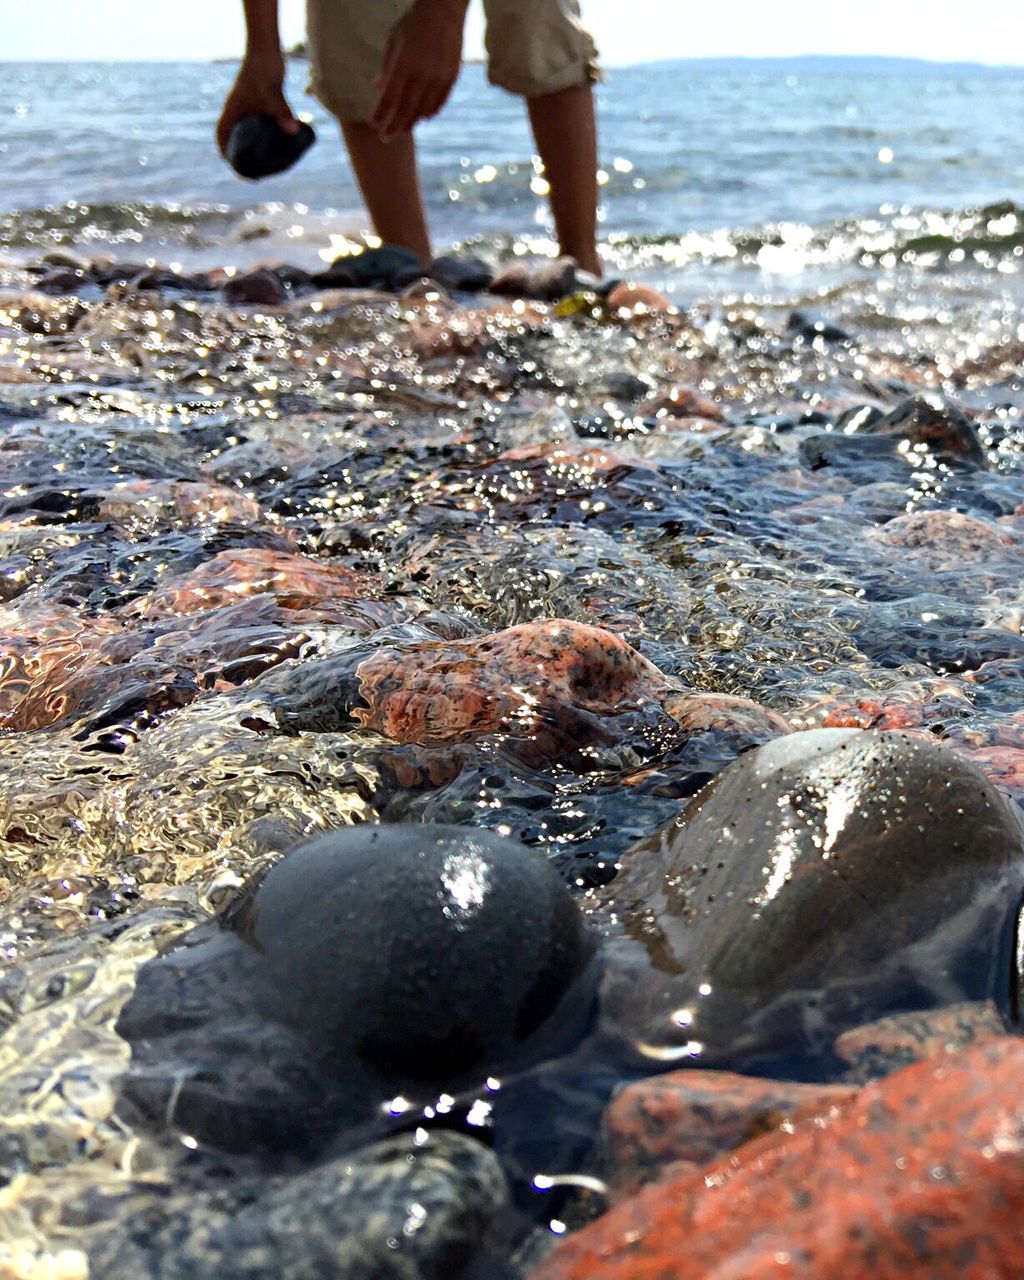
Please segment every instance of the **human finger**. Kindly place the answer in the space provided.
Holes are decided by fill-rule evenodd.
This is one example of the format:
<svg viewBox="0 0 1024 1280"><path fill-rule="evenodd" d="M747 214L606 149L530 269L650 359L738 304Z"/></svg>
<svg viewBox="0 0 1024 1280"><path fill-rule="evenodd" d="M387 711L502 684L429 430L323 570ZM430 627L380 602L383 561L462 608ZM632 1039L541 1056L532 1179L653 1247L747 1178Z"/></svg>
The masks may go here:
<svg viewBox="0 0 1024 1280"><path fill-rule="evenodd" d="M374 81L374 85L383 92L395 68L399 50L399 42L392 36L387 46L381 69Z"/></svg>
<svg viewBox="0 0 1024 1280"><path fill-rule="evenodd" d="M382 137L389 131L399 108L406 88L407 78L396 65L389 71L381 86L381 92L373 115L370 120L371 125Z"/></svg>
<svg viewBox="0 0 1024 1280"><path fill-rule="evenodd" d="M427 119L433 117L443 108L451 93L452 84L442 84L436 86L423 105L421 114L421 118Z"/></svg>
<svg viewBox="0 0 1024 1280"><path fill-rule="evenodd" d="M233 100L233 96L229 96L223 108L215 130L217 145L222 156L226 157L228 141L232 130L242 116Z"/></svg>
<svg viewBox="0 0 1024 1280"><path fill-rule="evenodd" d="M388 139L408 128L407 120L411 106L418 101L422 93L422 84L415 75L408 73L400 65L395 68L382 94L375 116L375 125L382 138Z"/></svg>
<svg viewBox="0 0 1024 1280"><path fill-rule="evenodd" d="M300 130L300 122L293 114L286 100L282 97L271 113L273 118L286 134L293 136Z"/></svg>
<svg viewBox="0 0 1024 1280"><path fill-rule="evenodd" d="M405 132L411 130L419 120L423 118L425 105L436 90L430 81L412 81L403 99L400 110L397 116L394 127L394 132Z"/></svg>

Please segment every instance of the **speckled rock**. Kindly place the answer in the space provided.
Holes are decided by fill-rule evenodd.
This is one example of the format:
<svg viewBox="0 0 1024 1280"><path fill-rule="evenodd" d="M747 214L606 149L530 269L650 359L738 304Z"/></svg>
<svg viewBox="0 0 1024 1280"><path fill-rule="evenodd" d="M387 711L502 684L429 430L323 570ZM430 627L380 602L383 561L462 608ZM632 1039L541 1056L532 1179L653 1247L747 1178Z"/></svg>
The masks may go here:
<svg viewBox="0 0 1024 1280"><path fill-rule="evenodd" d="M398 742L434 749L444 744L491 739L506 754L533 764L561 759L589 771L627 751L640 753L643 741L658 739L662 752L669 740L712 731L751 742L773 737L789 728L784 719L748 700L724 695L697 693L670 679L613 631L558 619L514 627L469 641L422 643L399 653L386 648L373 652L357 669L360 695L367 707L353 711L358 722ZM428 764L435 772L444 762L439 758Z"/></svg>
<svg viewBox="0 0 1024 1280"><path fill-rule="evenodd" d="M795 1131L774 1133L703 1169L658 1183L626 1201L558 1247L531 1275L531 1280L702 1280L712 1276L751 1280L782 1274L814 1280L860 1280L869 1275L924 1280L1007 1280L1024 1272L1024 1223L1018 1210L1024 1191L1024 1106L1019 1089L1024 1067L1024 1040L1005 1037L969 1049L957 1057L914 1065L865 1088L835 1114L796 1124Z"/></svg>
<svg viewBox="0 0 1024 1280"><path fill-rule="evenodd" d="M822 1114L849 1099L855 1090L846 1086L773 1081L726 1072L688 1070L657 1077L628 1086L617 1095L606 1112L603 1123L606 1168L617 1197L634 1192L644 1185L687 1166L694 1169L760 1136L778 1129L785 1122Z"/></svg>
<svg viewBox="0 0 1024 1280"><path fill-rule="evenodd" d="M1019 545L1019 536L991 521L951 510L925 510L899 515L871 533L873 541L915 553L945 558L947 563L998 554Z"/></svg>
<svg viewBox="0 0 1024 1280"><path fill-rule="evenodd" d="M556 873L541 856L493 833L464 828L412 825L345 828L298 847L248 886L223 915L222 925L201 927L145 969L117 1027L133 1047L133 1063L125 1084L126 1104L153 1124L181 1128L229 1151L302 1147L310 1132L322 1135L379 1117L386 1101L402 1093L429 1102L443 1089L452 1092L573 1047L590 1024L596 978L595 939Z"/></svg>
<svg viewBox="0 0 1024 1280"><path fill-rule="evenodd" d="M973 1044L998 1037L1006 1033L1003 1021L991 1000L955 1004L940 1009L893 1015L845 1032L835 1042L835 1055L848 1065L843 1078L852 1082L864 1082L893 1072L912 1063L955 1053Z"/></svg>
<svg viewBox="0 0 1024 1280"><path fill-rule="evenodd" d="M376 594L377 586L371 578L332 563L290 553L246 547L219 552L187 573L168 577L153 594L133 605L130 612L149 618L187 614L235 602L241 597L269 593L284 607L297 609L305 605L316 606L333 599L348 599Z"/></svg>
<svg viewBox="0 0 1024 1280"><path fill-rule="evenodd" d="M1004 1018L1014 1010L1013 933L1024 884L1024 843L1018 814L979 772L933 741L904 734L824 730L793 734L743 756L692 802L679 820L628 853L618 878L594 899L598 912L614 911L604 1006L607 1022L635 1036L639 1054L660 1061L693 1061L787 1075L795 1062L814 1063L814 1074L833 1069L832 1042L844 1029L894 1012L936 1007L959 1001L993 999Z"/></svg>
<svg viewBox="0 0 1024 1280"><path fill-rule="evenodd" d="M479 1247L487 1225L506 1200L505 1182L497 1159L480 1144L458 1134L424 1133L395 1138L324 1163L298 1175L274 1180L252 1204L237 1206L226 1192L194 1195L188 1206L156 1196L140 1204L135 1215L113 1232L108 1224L89 1249L90 1275L119 1280L305 1280L448 1280Z"/></svg>
<svg viewBox="0 0 1024 1280"><path fill-rule="evenodd" d="M360 725L412 750L401 753L410 774L423 768L435 779L459 771L459 747L490 743L504 755L533 764L570 761L589 772L628 751L631 761L641 763L644 741L657 741L660 755L672 739L712 731L744 745L776 736L789 728L785 719L744 698L694 692L666 675L614 632L567 619L524 624L468 640L439 640L420 628L404 628L408 641L353 648L327 661L261 681L257 692L268 701L268 712L287 733Z"/></svg>

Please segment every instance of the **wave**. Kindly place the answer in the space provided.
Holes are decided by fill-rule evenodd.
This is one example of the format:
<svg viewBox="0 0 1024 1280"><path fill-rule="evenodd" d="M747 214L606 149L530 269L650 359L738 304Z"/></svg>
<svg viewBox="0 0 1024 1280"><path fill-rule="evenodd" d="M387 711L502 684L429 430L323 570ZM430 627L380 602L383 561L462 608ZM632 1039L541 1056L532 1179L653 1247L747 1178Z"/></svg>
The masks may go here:
<svg viewBox="0 0 1024 1280"><path fill-rule="evenodd" d="M745 269L769 275L791 275L823 267L948 269L960 266L1015 275L1024 264L1024 208L1011 200L962 209L936 209L889 205L867 215L814 223L780 221L745 227L706 228L662 235L610 232L604 239L606 261L617 271L630 271L651 278L695 267ZM323 258L337 231L353 231L352 214L274 203L243 209L223 204L69 203L0 214L0 247L19 257L33 257L60 246L124 257L133 250L160 258L170 254L217 263L273 256L299 262ZM540 234L522 237L498 233L462 239L460 247L499 259L515 254L549 254L554 246Z"/></svg>

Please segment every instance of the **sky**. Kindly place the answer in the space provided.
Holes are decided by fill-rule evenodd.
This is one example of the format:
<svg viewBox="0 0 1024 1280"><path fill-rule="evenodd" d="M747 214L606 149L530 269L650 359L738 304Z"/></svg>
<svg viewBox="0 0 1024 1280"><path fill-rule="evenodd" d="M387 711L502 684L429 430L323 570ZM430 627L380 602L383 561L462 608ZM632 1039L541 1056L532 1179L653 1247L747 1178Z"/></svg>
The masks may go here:
<svg viewBox="0 0 1024 1280"><path fill-rule="evenodd" d="M719 0L715 7L689 0L582 0L585 19L595 35L606 66L680 57L773 56L813 53L896 55L934 59L1024 64L1024 6L1017 0L860 0L854 5L807 0ZM147 0L0 0L0 60L200 60L237 54L244 39L240 0L179 0L162 4ZM289 45L303 36L305 0L281 0L283 35ZM478 56L482 50L480 0L473 0L467 31L467 55Z"/></svg>

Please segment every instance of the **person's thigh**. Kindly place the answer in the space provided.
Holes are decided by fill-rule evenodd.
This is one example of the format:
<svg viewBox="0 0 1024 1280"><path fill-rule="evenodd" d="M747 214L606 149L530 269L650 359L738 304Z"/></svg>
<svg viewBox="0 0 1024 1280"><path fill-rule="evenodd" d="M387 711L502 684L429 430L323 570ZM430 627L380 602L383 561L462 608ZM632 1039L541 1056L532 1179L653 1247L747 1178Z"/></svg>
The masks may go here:
<svg viewBox="0 0 1024 1280"><path fill-rule="evenodd" d="M364 122L372 116L380 93L374 82L381 71L389 37L396 22L410 6L413 0L307 0L307 32L310 67L310 91L342 122Z"/></svg>
<svg viewBox="0 0 1024 1280"><path fill-rule="evenodd" d="M541 96L600 79L596 48L589 32L583 24L577 0L484 0L487 22L486 39L490 82L524 97Z"/></svg>

